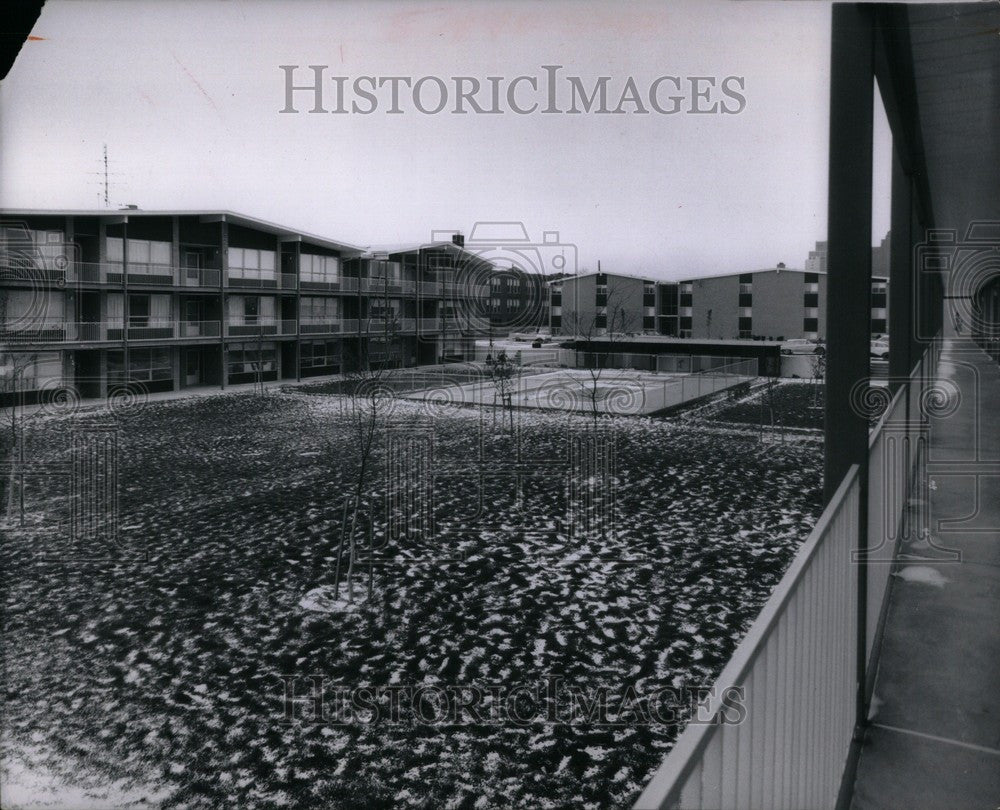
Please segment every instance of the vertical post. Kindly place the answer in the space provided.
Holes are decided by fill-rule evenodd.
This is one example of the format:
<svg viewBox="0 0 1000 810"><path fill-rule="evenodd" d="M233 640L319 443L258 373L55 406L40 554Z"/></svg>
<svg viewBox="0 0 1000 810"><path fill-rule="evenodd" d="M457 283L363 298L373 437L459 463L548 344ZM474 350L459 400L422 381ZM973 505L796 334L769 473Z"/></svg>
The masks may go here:
<svg viewBox="0 0 1000 810"><path fill-rule="evenodd" d="M852 389L868 383L871 298L871 249L874 59L874 28L872 11L857 4L837 4L832 6L828 226L827 360L826 387L824 501L828 504L854 463L859 465L857 594L855 731L859 733L866 719L866 672L867 570L864 558L868 544L868 419L862 408L852 407Z"/></svg>
<svg viewBox="0 0 1000 810"><path fill-rule="evenodd" d="M221 389L225 391L227 379L226 338L228 334L226 290L229 266L228 255L228 223L224 217L220 222L220 285L219 289L220 311L220 377Z"/></svg>
<svg viewBox="0 0 1000 810"><path fill-rule="evenodd" d="M293 260L293 271L295 275L295 294L296 341L295 348L296 381L301 381L301 284L301 240L294 243L294 248L292 256Z"/></svg>
<svg viewBox="0 0 1000 810"><path fill-rule="evenodd" d="M128 337L130 325L130 303L128 283L128 266L129 262L127 216L122 221L122 279L123 301L123 328L122 332L123 344L123 374L125 389L127 390L131 387L130 360Z"/></svg>
<svg viewBox="0 0 1000 810"><path fill-rule="evenodd" d="M852 387L867 380L869 369L872 181L873 29L870 11L853 4L838 4L833 6L829 165L827 330L828 334L825 479L824 484L825 502L830 500L853 463L861 463L867 454L868 424L866 415L849 404Z"/></svg>
<svg viewBox="0 0 1000 810"><path fill-rule="evenodd" d="M889 328L890 344L889 374L893 391L906 382L913 367L912 338L914 325L912 317L913 275L912 251L913 247L913 187L911 178L905 173L897 147L894 144L893 155L891 204L891 226L889 300Z"/></svg>

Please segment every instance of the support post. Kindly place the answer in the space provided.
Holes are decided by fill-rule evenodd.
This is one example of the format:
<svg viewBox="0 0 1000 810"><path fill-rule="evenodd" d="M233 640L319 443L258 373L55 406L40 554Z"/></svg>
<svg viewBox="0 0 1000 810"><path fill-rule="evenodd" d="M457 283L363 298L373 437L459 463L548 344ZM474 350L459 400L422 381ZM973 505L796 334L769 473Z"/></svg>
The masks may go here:
<svg viewBox="0 0 1000 810"><path fill-rule="evenodd" d="M912 338L914 325L912 317L913 275L913 181L905 172L898 147L894 144L893 155L891 203L891 230L889 296L889 331L890 341L889 375L893 392L906 383L913 368Z"/></svg>

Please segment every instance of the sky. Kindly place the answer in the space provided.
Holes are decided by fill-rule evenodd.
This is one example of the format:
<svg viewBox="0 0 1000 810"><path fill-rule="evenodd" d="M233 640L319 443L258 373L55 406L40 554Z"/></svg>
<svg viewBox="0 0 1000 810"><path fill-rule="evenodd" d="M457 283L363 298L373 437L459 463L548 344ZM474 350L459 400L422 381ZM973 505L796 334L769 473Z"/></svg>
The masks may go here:
<svg viewBox="0 0 1000 810"><path fill-rule="evenodd" d="M438 230L459 230L470 237L477 222L520 222L531 241L557 240L576 268L676 278L785 265L801 268L814 242L825 238L826 222L830 8L824 2L689 2L609 4L579 0L548 2L348 2L237 0L50 0L8 77L0 85L0 208L104 208L103 148L107 145L110 208L134 203L144 209L226 209L360 246L427 241ZM606 76L609 115L595 112L544 114L547 65L558 65L555 108L570 109L573 76L587 94ZM883 120L876 128L874 244L888 228L888 131ZM297 66L290 74L297 85L313 81L309 65L322 65L324 113L311 113L313 92L293 92L294 113L286 113L286 73L280 65ZM371 114L350 111L371 106L353 87L363 77L405 77L396 114L391 113L390 82L375 90L377 109ZM503 112L455 114L455 76L479 80L479 107ZM337 115L334 75L344 79L346 113ZM509 100L510 83L521 75L535 78L539 92L522 80ZM444 111L429 115L439 98L439 78L448 97ZM631 77L639 99L619 105ZM489 77L497 77L498 103L492 106ZM663 109L680 108L674 115L654 111L649 96ZM427 76L416 101L412 85Z"/></svg>

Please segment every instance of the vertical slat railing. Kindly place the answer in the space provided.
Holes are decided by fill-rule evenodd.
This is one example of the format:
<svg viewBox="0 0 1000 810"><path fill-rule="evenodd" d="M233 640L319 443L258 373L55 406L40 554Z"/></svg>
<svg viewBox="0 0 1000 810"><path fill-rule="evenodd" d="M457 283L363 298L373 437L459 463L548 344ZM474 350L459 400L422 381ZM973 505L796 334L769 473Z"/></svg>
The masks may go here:
<svg viewBox="0 0 1000 810"><path fill-rule="evenodd" d="M859 494L858 468L854 465L713 687L705 715L720 722L689 724L636 803L636 808L757 808L831 806L835 803L854 725L854 678L856 599L851 560L857 541ZM743 687L745 715L740 724L728 723L720 699L731 687Z"/></svg>
<svg viewBox="0 0 1000 810"><path fill-rule="evenodd" d="M745 717L741 723L689 724L636 802L635 808L776 808L833 807L837 801L857 718L858 565L866 564L866 654L869 673L876 671L881 630L888 603L892 570L905 527L906 511L914 492L914 477L922 453L926 453L926 417L922 405L934 380L940 349L934 340L914 368L907 383L896 391L869 440L868 554L861 556L859 466L853 465L777 587L715 683L706 715L724 719L719 698L732 686L745 688Z"/></svg>

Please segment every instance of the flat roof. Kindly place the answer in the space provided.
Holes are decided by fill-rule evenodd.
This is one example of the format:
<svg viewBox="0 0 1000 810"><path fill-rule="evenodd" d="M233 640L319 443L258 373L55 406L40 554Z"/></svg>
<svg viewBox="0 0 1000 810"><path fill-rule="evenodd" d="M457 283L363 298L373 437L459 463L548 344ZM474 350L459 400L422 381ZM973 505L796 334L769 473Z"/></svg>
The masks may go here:
<svg viewBox="0 0 1000 810"><path fill-rule="evenodd" d="M220 217L233 224L249 227L286 237L337 250L362 253L365 247L289 228L269 221L227 210L183 210L179 209L155 210L126 208L113 210L109 209L16 209L2 208L0 212L0 216L69 216L114 218L127 220L131 217L160 216L179 216Z"/></svg>

